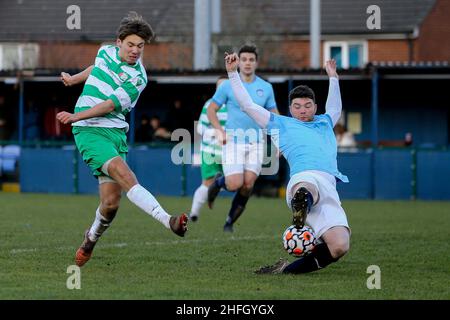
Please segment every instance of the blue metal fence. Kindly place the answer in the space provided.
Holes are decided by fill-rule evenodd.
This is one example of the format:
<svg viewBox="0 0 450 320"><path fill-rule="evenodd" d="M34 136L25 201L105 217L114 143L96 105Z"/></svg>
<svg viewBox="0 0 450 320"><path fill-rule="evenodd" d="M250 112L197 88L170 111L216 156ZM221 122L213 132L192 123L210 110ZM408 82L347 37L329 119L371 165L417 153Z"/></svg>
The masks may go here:
<svg viewBox="0 0 450 320"><path fill-rule="evenodd" d="M373 190L373 186L371 170L373 153L371 149L367 149L359 152L346 152L338 154L338 158L339 170L348 176L350 183L338 183L337 187L340 197L344 199L367 199L372 197Z"/></svg>
<svg viewBox="0 0 450 320"><path fill-rule="evenodd" d="M450 200L450 151L442 150L420 150L406 149L363 149L356 152L342 152L338 154L339 170L349 176L350 184L338 183L338 190L342 199L427 199ZM98 193L98 183L92 176L76 150L55 148L43 149L23 148L20 157L20 184L22 192L81 193ZM201 182L199 166L184 165L174 165L171 160L171 149L163 148L139 149L131 148L127 162L136 174L141 184L156 195L184 195L191 196Z"/></svg>
<svg viewBox="0 0 450 320"><path fill-rule="evenodd" d="M434 200L446 200L450 199L450 151L423 150L417 154L417 197L421 199Z"/></svg>

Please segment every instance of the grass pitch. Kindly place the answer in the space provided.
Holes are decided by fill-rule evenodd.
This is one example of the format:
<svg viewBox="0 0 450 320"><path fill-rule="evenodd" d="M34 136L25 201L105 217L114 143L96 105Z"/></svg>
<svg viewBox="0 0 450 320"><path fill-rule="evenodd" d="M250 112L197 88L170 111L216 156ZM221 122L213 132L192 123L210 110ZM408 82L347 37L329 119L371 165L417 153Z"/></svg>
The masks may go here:
<svg viewBox="0 0 450 320"><path fill-rule="evenodd" d="M222 226L230 204L231 198L217 198L213 212L204 207L199 222L190 224L186 238L179 238L134 206L124 197L118 215L110 228L100 240L91 259L81 270L81 290L70 290L65 286L68 278L67 268L74 263L74 254L81 242L84 231L92 222L98 202L97 196L46 195L42 194L13 194L0 192L0 299L193 299L250 299L254 300L277 299L449 299L450 257L449 252L450 202L344 201L343 205L352 229L351 250L343 259L318 272L301 275L255 275L253 271L263 265L270 264L287 255L282 248L281 235L290 222L290 214L283 199L251 198L246 210L236 226L233 234L223 234ZM170 212L186 211L191 205L191 198L157 197L162 205ZM381 268L381 289L368 289L366 284L369 276L367 269L372 264Z"/></svg>

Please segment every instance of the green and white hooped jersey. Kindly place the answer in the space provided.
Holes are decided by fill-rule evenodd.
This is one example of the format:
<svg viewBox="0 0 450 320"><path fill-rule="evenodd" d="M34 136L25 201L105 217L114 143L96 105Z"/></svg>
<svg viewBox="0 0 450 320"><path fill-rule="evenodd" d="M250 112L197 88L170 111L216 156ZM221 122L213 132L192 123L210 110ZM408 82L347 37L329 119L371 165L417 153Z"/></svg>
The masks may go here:
<svg viewBox="0 0 450 320"><path fill-rule="evenodd" d="M222 152L222 145L219 144L216 137L214 135L215 131L209 120L207 116L207 109L209 105L212 100L210 98L204 105L202 109L201 114L197 126L197 131L202 137L201 150L202 152L221 156ZM217 116L219 120L221 127L225 129L225 125L227 120L227 108L225 104L217 111Z"/></svg>
<svg viewBox="0 0 450 320"><path fill-rule="evenodd" d="M118 46L107 45L100 48L96 57L94 67L85 84L82 92L75 106L75 113L91 108L100 103L110 99L114 102L115 109L112 112L101 117L96 117L75 122L73 126L103 127L112 128L123 128L127 132L129 128L128 124L125 120L125 116L135 105L141 92L142 92L147 84L147 77L145 69L140 60L134 65L130 65L125 62L122 62L118 54L119 50Z"/></svg>

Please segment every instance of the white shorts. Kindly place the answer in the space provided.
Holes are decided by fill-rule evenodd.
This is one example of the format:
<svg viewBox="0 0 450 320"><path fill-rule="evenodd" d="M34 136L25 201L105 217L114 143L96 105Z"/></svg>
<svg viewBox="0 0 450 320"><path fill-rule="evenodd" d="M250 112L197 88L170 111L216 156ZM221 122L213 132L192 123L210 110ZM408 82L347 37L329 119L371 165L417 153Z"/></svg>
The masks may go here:
<svg viewBox="0 0 450 320"><path fill-rule="evenodd" d="M317 187L319 194L319 201L311 207L311 211L307 214L306 224L312 227L318 239L329 229L336 226L344 226L350 230L345 212L342 207L336 188L336 181L335 177L325 172L315 171L311 170L298 173L291 177L286 190L286 200L289 208L291 209L291 201L293 194L293 188L300 182L308 182L315 185Z"/></svg>
<svg viewBox="0 0 450 320"><path fill-rule="evenodd" d="M261 173L263 158L263 143L236 143L231 139L223 146L222 153L222 164L224 175L227 176L235 174L242 174L246 171L253 171L257 176Z"/></svg>

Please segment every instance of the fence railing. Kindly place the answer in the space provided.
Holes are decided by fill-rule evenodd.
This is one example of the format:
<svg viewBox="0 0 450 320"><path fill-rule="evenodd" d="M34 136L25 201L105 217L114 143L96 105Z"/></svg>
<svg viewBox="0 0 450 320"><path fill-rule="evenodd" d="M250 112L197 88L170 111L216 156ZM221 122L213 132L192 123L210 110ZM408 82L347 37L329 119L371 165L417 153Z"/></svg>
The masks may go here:
<svg viewBox="0 0 450 320"><path fill-rule="evenodd" d="M447 147L435 148L417 148L382 147L378 148L339 149L338 164L340 170L350 178L350 184L338 183L338 191L342 199L431 199L450 200L450 188L447 183L450 179L450 151ZM74 144L55 141L25 144L20 147L20 153L17 158L16 178L22 192L90 193L97 193L98 183L82 160ZM136 174L141 184L151 189L155 194L178 195L191 195L201 182L199 165L186 164L175 165L171 157L173 143L132 144L127 161ZM4 182L7 177L4 171L0 173L0 180ZM0 159L5 160L5 155L0 150ZM281 176L289 176L284 173L277 173ZM3 150L11 144L1 146ZM288 181L281 181L282 186Z"/></svg>

